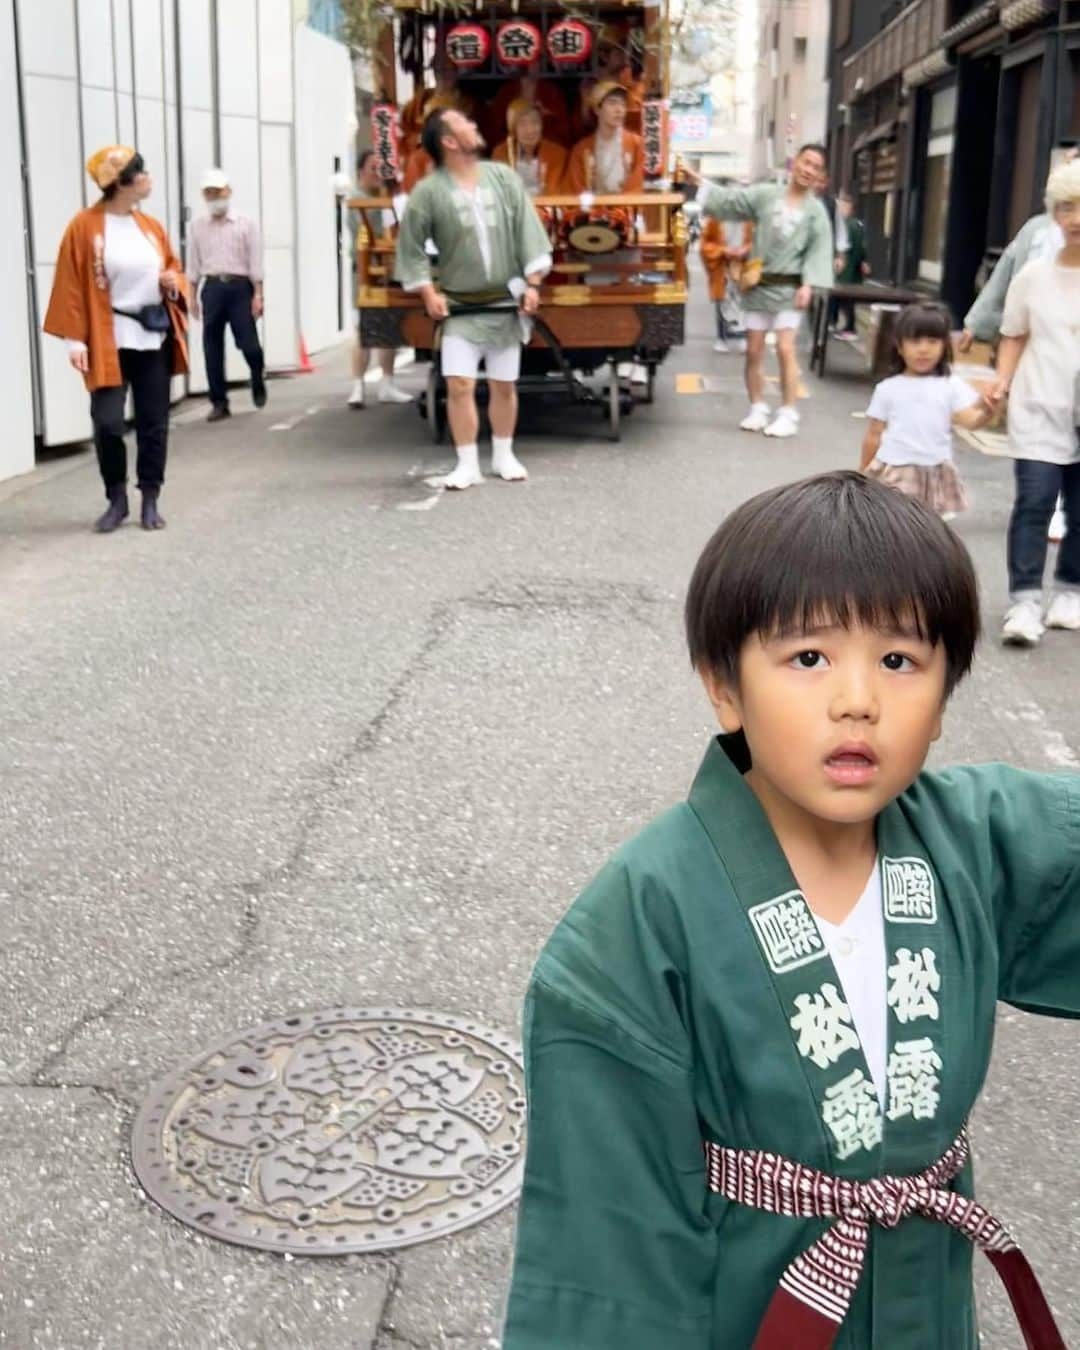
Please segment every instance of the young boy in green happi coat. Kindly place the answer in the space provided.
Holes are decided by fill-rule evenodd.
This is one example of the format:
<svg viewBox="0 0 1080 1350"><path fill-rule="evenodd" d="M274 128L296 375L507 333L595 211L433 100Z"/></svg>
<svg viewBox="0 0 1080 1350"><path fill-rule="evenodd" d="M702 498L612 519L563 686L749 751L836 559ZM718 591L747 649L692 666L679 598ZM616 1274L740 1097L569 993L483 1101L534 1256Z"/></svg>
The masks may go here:
<svg viewBox="0 0 1080 1350"><path fill-rule="evenodd" d="M969 669L979 629L977 583L964 545L920 503L854 473L836 473L764 493L735 510L704 549L685 606L691 657L721 724L688 796L618 852L572 907L539 957L524 1010L529 1100L528 1156L503 1350L970 1350L977 1345L971 1267L973 1245L983 1247L1007 1285L1030 1348L1064 1350L1032 1271L1003 1227L973 1202L965 1125L988 1068L997 1000L1049 1015L1080 1016L1080 778L1025 773L998 764L921 772L951 692Z"/></svg>

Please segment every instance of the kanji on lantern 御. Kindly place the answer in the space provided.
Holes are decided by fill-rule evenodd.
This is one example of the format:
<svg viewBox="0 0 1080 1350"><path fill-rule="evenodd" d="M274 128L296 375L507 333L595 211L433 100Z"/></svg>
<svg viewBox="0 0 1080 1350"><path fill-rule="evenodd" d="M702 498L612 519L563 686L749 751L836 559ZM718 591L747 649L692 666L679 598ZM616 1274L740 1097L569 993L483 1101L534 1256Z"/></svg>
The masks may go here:
<svg viewBox="0 0 1080 1350"><path fill-rule="evenodd" d="M459 68L474 68L482 65L488 60L491 50L491 39L487 28L477 24L467 23L455 24L446 34L445 39L446 54L453 65Z"/></svg>

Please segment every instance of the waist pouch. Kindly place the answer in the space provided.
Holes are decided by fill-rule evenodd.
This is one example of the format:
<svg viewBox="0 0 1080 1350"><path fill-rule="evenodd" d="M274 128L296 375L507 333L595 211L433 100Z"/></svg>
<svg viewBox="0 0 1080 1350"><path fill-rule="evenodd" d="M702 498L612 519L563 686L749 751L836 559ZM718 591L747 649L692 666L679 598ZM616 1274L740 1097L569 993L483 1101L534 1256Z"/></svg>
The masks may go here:
<svg viewBox="0 0 1080 1350"><path fill-rule="evenodd" d="M161 303L144 305L137 311L126 311L113 307L112 312L135 320L147 331L158 333L168 333L171 328L171 321L165 304Z"/></svg>

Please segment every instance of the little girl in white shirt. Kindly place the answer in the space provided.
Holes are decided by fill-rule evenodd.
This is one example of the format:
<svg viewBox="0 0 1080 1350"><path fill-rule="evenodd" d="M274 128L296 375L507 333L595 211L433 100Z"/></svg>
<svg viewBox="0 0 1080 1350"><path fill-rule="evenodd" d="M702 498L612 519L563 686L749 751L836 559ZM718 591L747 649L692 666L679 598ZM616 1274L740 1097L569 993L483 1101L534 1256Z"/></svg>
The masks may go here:
<svg viewBox="0 0 1080 1350"><path fill-rule="evenodd" d="M932 303L907 306L898 319L895 332L894 374L877 385L867 412L868 424L862 447L861 470L919 500L945 519L951 519L967 506L966 492L952 457L952 425L973 428L984 424L992 415L972 386L951 372L952 352L948 313Z"/></svg>

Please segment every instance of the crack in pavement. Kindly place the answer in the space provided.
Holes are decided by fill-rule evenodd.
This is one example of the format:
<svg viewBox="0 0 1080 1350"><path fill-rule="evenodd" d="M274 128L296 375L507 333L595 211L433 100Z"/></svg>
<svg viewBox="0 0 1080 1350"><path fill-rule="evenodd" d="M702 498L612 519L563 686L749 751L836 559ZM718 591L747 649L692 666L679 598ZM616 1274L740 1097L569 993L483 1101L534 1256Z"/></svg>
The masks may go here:
<svg viewBox="0 0 1080 1350"><path fill-rule="evenodd" d="M415 679L423 673L458 616L471 610L509 610L542 613L614 613L621 607L651 629L649 609L670 603L674 598L634 584L546 577L540 579L493 583L475 592L445 601L432 610L424 638L394 680L380 708L369 721L322 770L308 794L298 793L298 821L294 841L284 860L261 875L234 888L244 896L235 948L225 955L203 962L169 968L155 981L154 996L183 979L199 979L240 966L255 946L258 934L258 903L267 893L296 881L303 873L312 834L330 808L331 801L346 787L353 765L384 743L383 731L401 705ZM84 1012L70 1024L32 1073L30 1084L43 1087L79 1038L86 1030L109 1021L121 1010L150 992L133 979L102 1005Z"/></svg>

